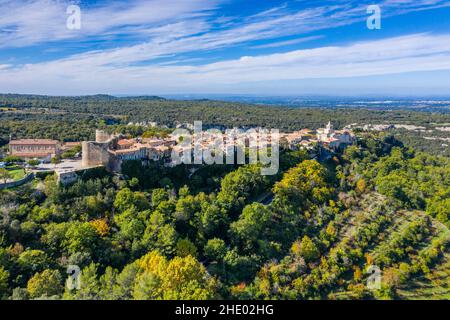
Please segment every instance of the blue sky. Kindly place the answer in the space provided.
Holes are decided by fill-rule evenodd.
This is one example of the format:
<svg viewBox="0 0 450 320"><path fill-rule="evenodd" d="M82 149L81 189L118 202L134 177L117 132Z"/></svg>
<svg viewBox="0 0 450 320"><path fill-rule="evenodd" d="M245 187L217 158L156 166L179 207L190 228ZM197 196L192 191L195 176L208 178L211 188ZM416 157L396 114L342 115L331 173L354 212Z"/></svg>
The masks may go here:
<svg viewBox="0 0 450 320"><path fill-rule="evenodd" d="M450 1L436 0L379 0L337 1L293 0L289 1L261 0L143 0L128 1L0 0L0 92L66 95L97 94L190 94L323 95L425 95L450 96ZM379 5L381 12L381 30L369 30L366 25L368 5ZM72 3L81 8L81 29L69 30L66 26L68 15L65 10Z"/></svg>

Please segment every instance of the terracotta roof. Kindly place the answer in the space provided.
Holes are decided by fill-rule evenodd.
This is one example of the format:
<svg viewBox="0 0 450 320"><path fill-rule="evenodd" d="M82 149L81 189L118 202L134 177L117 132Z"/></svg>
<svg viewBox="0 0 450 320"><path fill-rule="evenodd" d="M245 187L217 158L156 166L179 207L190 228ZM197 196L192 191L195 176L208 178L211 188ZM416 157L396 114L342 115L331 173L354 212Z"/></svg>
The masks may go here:
<svg viewBox="0 0 450 320"><path fill-rule="evenodd" d="M114 154L133 154L140 151L142 149L138 149L134 148L134 149L115 150L111 152Z"/></svg>
<svg viewBox="0 0 450 320"><path fill-rule="evenodd" d="M132 154L138 152L139 152L144 149L146 149L146 146L140 143L136 143L134 141L130 148L113 150L110 150L108 151L114 154Z"/></svg>
<svg viewBox="0 0 450 320"><path fill-rule="evenodd" d="M132 140L128 140L124 139L123 140L119 140L118 143L118 145L132 145L136 142Z"/></svg>
<svg viewBox="0 0 450 320"><path fill-rule="evenodd" d="M58 141L54 140L46 139L21 139L19 140L14 140L10 141L10 145L54 145L58 144Z"/></svg>
<svg viewBox="0 0 450 320"><path fill-rule="evenodd" d="M67 142L63 144L66 146L76 146L81 145L81 142Z"/></svg>

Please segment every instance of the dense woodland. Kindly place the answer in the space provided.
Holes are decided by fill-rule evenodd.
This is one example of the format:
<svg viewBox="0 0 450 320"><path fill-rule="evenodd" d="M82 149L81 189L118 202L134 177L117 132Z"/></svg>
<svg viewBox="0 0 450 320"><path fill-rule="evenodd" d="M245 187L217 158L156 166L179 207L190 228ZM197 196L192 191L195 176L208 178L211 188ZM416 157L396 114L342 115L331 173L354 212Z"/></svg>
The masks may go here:
<svg viewBox="0 0 450 320"><path fill-rule="evenodd" d="M94 139L95 128L106 128L110 126L125 125L129 123L155 122L172 128L179 123L192 123L198 120L203 121L204 127L212 126L227 127L246 127L261 126L269 128L277 128L283 131L291 131L305 128L316 129L331 120L337 129L353 123L363 124L412 124L432 130L437 126L450 126L450 114L427 112L417 112L405 110L372 110L360 108L294 108L247 104L206 100L185 101L171 100L155 97L118 98L104 95L76 97L55 97L0 94L0 147L8 143L10 134L14 138L50 138L65 141L76 141ZM401 130L392 130L390 133L401 139L404 143L416 149L438 155L450 156L450 148L441 145L445 142L441 140L425 140L424 135L442 138L450 138L450 132L441 132L435 130L431 133Z"/></svg>
<svg viewBox="0 0 450 320"><path fill-rule="evenodd" d="M280 175L271 177L261 176L259 167L253 165L204 167L191 176L187 167L161 169L155 164L144 168L140 162L126 162L123 169L126 180L99 170L66 187L59 186L52 175L19 188L0 192L0 296L4 299L322 299L392 299L415 298L432 293L431 298L449 298L450 250L450 159L415 151L391 135L361 133L358 137L358 145L347 148L345 152L322 164L305 151L282 150ZM382 271L382 286L370 291L366 285L368 276L367 268L376 264ZM68 265L78 265L81 269L81 287L71 290L66 284Z"/></svg>
<svg viewBox="0 0 450 320"><path fill-rule="evenodd" d="M258 166L204 166L192 174L189 167L164 168L156 162L145 166L140 162L130 161L123 164L124 179L101 170L91 172L72 185L65 187L58 185L53 175L41 176L32 183L15 189L0 191L0 299L354 299L379 299L450 298L450 154L441 141L423 139L429 132L392 130L384 133L357 132L359 143L321 164L305 151L282 150L278 176L262 177ZM0 95L0 146L6 146L10 135L14 138L51 138L63 141L93 140L96 127L136 136L167 135L171 130L145 127L141 122L153 122L170 127L200 119L207 126L265 126L288 131L305 128L316 129L331 119L337 127L355 123L368 124L391 123L424 126L429 130L450 124L450 115L407 111L383 111L355 109L286 108L213 101L175 101L152 97L118 98L107 96L77 97L72 98L12 95ZM367 287L368 267L377 265L382 271L382 287L373 291ZM65 284L68 278L67 269L71 264L81 268L81 287L72 290ZM446 139L448 133L434 131L433 136Z"/></svg>

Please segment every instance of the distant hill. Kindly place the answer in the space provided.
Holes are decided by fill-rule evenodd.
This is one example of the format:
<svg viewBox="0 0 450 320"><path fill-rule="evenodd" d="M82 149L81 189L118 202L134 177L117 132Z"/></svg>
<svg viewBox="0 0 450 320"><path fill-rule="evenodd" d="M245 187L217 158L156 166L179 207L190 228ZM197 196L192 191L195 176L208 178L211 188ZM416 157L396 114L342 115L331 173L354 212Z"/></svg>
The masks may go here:
<svg viewBox="0 0 450 320"><path fill-rule="evenodd" d="M0 100L9 99L31 99L54 100L87 100L85 101L92 100L151 100L166 100L165 98L157 96L126 96L122 97L104 94L89 95L81 96L57 96L39 95L17 94L0 94Z"/></svg>
<svg viewBox="0 0 450 320"><path fill-rule="evenodd" d="M0 118L2 122L0 129L0 146L7 142L11 133L15 137L44 137L69 141L76 141L93 138L95 129L103 125L156 122L160 125L172 127L179 123L192 123L196 121L202 121L205 128L210 127L257 127L276 128L282 131L292 131L305 128L314 129L322 127L331 120L336 129L352 124L404 124L426 127L423 131L396 130L391 133L398 135L410 146L435 154L450 155L450 149L446 145L450 138L450 132L435 129L450 126L450 113L445 112L449 103L445 101L371 101L310 100L303 100L303 105L289 104L263 104L203 99L199 96L179 96L187 100L167 99L157 96L118 97L109 95L99 95L68 97L8 94L0 94Z"/></svg>

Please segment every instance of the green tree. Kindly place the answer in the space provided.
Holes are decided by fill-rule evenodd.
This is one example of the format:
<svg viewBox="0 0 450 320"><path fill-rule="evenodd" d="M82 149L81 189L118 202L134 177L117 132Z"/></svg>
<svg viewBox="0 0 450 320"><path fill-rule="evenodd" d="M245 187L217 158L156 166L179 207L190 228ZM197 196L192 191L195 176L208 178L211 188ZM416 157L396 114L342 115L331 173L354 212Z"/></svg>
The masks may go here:
<svg viewBox="0 0 450 320"><path fill-rule="evenodd" d="M217 296L217 290L218 286L216 280L208 275L203 265L190 255L183 258L177 257L171 260L167 260L157 252L153 251L140 259L139 264L142 273L137 277L134 293L134 298L143 300L150 299L190 300L200 300L211 299Z"/></svg>
<svg viewBox="0 0 450 320"><path fill-rule="evenodd" d="M99 298L102 300L112 300L116 299L115 293L117 274L117 270L113 269L112 267L108 266L106 269L104 274L100 277L99 282Z"/></svg>
<svg viewBox="0 0 450 320"><path fill-rule="evenodd" d="M259 257L252 255L240 255L235 247L233 250L228 250L224 258L224 262L225 270L226 277L229 282L235 284L253 278L258 270L259 266L258 261Z"/></svg>
<svg viewBox="0 0 450 320"><path fill-rule="evenodd" d="M132 299L133 292L137 274L138 274L139 270L137 263L132 263L125 266L121 273L117 274L116 281L113 291L114 298L120 300L125 300Z"/></svg>
<svg viewBox="0 0 450 320"><path fill-rule="evenodd" d="M445 199L433 198L428 203L426 212L432 216L432 217L436 217L439 221L445 224L450 227L450 198Z"/></svg>
<svg viewBox="0 0 450 320"><path fill-rule="evenodd" d="M150 205L147 198L146 198L145 194L138 192L133 192L128 188L124 188L117 193L116 198L114 202L114 207L121 212L134 207L138 210L145 210L150 208Z"/></svg>
<svg viewBox="0 0 450 320"><path fill-rule="evenodd" d="M227 253L228 249L225 243L222 239L215 238L208 240L208 241L204 248L204 255L209 259L215 261L222 261Z"/></svg>
<svg viewBox="0 0 450 320"><path fill-rule="evenodd" d="M51 162L54 166L56 169L56 165L61 163L62 161L60 157L58 156L54 157L51 160Z"/></svg>
<svg viewBox="0 0 450 320"><path fill-rule="evenodd" d="M5 162L8 163L20 163L24 161L20 158L21 157L15 156L10 155L6 157L2 160Z"/></svg>
<svg viewBox="0 0 450 320"><path fill-rule="evenodd" d="M176 245L176 255L180 257L185 257L190 255L193 257L197 257L197 249L195 245L188 239L179 239Z"/></svg>
<svg viewBox="0 0 450 320"><path fill-rule="evenodd" d="M12 176L8 170L4 168L0 168L0 179L4 180L3 181L3 183L7 183L8 180L13 178L12 177Z"/></svg>
<svg viewBox="0 0 450 320"><path fill-rule="evenodd" d="M9 272L2 266L0 266L0 300L6 296L9 286L8 287Z"/></svg>
<svg viewBox="0 0 450 320"><path fill-rule="evenodd" d="M21 253L17 261L22 271L27 274L32 274L43 271L45 269L49 268L50 264L50 260L48 256L44 251L40 250L27 250Z"/></svg>
<svg viewBox="0 0 450 320"><path fill-rule="evenodd" d="M197 226L198 235L199 239L204 240L215 237L225 237L228 228L229 222L229 217L228 217L225 209L220 207L214 203L211 204L207 203L203 203L201 207L201 211L197 214L199 214Z"/></svg>
<svg viewBox="0 0 450 320"><path fill-rule="evenodd" d="M145 230L145 224L139 217L135 207L133 206L128 209L126 209L123 213L115 215L114 219L117 225L119 226L121 235L124 239L128 240L139 239L141 238Z"/></svg>
<svg viewBox="0 0 450 320"><path fill-rule="evenodd" d="M31 160L30 160L27 162L29 166L30 165L31 167L35 167L39 165L40 164L39 160L33 159Z"/></svg>
<svg viewBox="0 0 450 320"><path fill-rule="evenodd" d="M152 192L152 198L151 196L152 201L152 205L153 207L157 207L164 201L170 200L169 199L169 197L167 191L163 189L159 188L160 189L154 189Z"/></svg>
<svg viewBox="0 0 450 320"><path fill-rule="evenodd" d="M129 186L134 189L138 187L139 183L139 179L135 177L132 178L132 179L128 181Z"/></svg>
<svg viewBox="0 0 450 320"><path fill-rule="evenodd" d="M57 296L61 295L63 291L62 278L60 272L57 270L51 270L47 269L40 273L37 273L28 281L27 286L27 292L31 298L36 298Z"/></svg>
<svg viewBox="0 0 450 320"><path fill-rule="evenodd" d="M222 179L221 186L221 190L217 197L218 202L220 205L233 213L237 214L250 199L260 194L268 185L268 178L261 175L260 167L253 165L250 165L241 167L235 171L228 174Z"/></svg>
<svg viewBox="0 0 450 320"><path fill-rule="evenodd" d="M71 222L67 230L62 244L66 251L71 254L74 253L81 252L96 253L99 248L100 242L100 236L94 226L88 222Z"/></svg>
<svg viewBox="0 0 450 320"><path fill-rule="evenodd" d="M80 287L70 290L66 285L66 290L64 294L64 299L77 300L97 300L101 298L100 291L101 290L99 281L97 277L97 268L96 264L92 263L87 266L88 267L83 268L80 277Z"/></svg>
<svg viewBox="0 0 450 320"><path fill-rule="evenodd" d="M305 261L305 262L309 262L313 261L318 258L319 258L320 254L319 250L315 244L309 237L305 235L302 239L301 241L298 241L293 244L291 249L294 254L302 257Z"/></svg>
<svg viewBox="0 0 450 320"><path fill-rule="evenodd" d="M324 203L331 198L334 191L334 189L327 184L327 174L326 169L315 160L306 160L301 163L284 174L283 179L275 184L274 190L275 198L275 203L279 206L287 206L293 208L298 212L298 209L305 210Z"/></svg>
<svg viewBox="0 0 450 320"><path fill-rule="evenodd" d="M52 255L57 255L62 250L63 246L63 242L65 238L66 233L69 228L71 224L67 222L61 223L50 223L44 227L44 233L41 237L41 241Z"/></svg>
<svg viewBox="0 0 450 320"><path fill-rule="evenodd" d="M257 248L259 241L269 239L273 230L273 226L272 213L268 207L258 203L254 203L246 206L238 220L234 222L230 225L230 229L234 242L250 252Z"/></svg>

